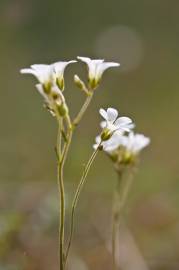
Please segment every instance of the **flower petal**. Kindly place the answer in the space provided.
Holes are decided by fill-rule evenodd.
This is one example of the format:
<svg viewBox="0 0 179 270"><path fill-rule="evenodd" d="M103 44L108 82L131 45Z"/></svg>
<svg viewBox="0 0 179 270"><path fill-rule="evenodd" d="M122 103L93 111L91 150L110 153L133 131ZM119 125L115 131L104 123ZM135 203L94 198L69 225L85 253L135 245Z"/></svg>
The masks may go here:
<svg viewBox="0 0 179 270"><path fill-rule="evenodd" d="M20 72L22 74L31 74L35 75L35 71L33 69L29 68L23 68L25 69L21 69Z"/></svg>
<svg viewBox="0 0 179 270"><path fill-rule="evenodd" d="M132 120L128 117L120 117L115 121L114 125L117 127L120 127L124 125L127 125L132 123Z"/></svg>
<svg viewBox="0 0 179 270"><path fill-rule="evenodd" d="M65 69L68 65L72 63L76 63L78 61L74 60L70 60L72 61L60 61L53 64L54 69L58 76L59 75L63 75Z"/></svg>
<svg viewBox="0 0 179 270"><path fill-rule="evenodd" d="M107 120L110 121L114 122L116 119L118 115L118 111L116 109L112 108L108 108L107 111Z"/></svg>
<svg viewBox="0 0 179 270"><path fill-rule="evenodd" d="M100 126L103 130L105 127L106 129L107 125L106 121L101 121Z"/></svg>
<svg viewBox="0 0 179 270"><path fill-rule="evenodd" d="M45 93L43 89L43 87L40 83L35 85L37 90L38 90L38 91L44 98L46 102L49 102L49 98L48 97Z"/></svg>
<svg viewBox="0 0 179 270"><path fill-rule="evenodd" d="M102 108L99 110L100 115L106 120L108 119L108 116L106 111Z"/></svg>
<svg viewBox="0 0 179 270"><path fill-rule="evenodd" d="M91 59L87 57L83 57L77 56L77 60L78 59L87 64L89 64L91 61Z"/></svg>
<svg viewBox="0 0 179 270"><path fill-rule="evenodd" d="M98 71L100 75L102 75L104 71L108 69L109 68L114 67L118 67L121 65L119 63L111 62L106 62L102 63L98 68Z"/></svg>

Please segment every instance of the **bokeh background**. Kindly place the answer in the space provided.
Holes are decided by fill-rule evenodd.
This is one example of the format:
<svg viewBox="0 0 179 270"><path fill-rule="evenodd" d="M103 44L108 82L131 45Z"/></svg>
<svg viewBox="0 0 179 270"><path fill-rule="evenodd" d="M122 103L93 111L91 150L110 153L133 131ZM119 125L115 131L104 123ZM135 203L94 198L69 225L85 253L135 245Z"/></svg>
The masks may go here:
<svg viewBox="0 0 179 270"><path fill-rule="evenodd" d="M54 0L0 0L0 91L1 96L0 117L0 270L58 270L57 250L58 238L57 230L58 222L58 197L56 185L56 163L54 151L57 130L55 120L43 109L41 97L34 88L35 78L18 74L20 69L34 63L50 63L58 60L73 59L78 55L113 60L122 63L120 68L107 71L91 105L76 132L66 167L67 212L68 212L74 190L78 182L84 164L91 153L94 139L99 130L99 121L98 108L115 107L124 115L128 115L133 118L137 125L137 131L150 135L152 142L150 147L143 152L140 166L133 185L125 211L125 218L121 226L119 259L122 270L179 270L179 168L178 164L179 138L178 120L179 116L179 56L179 19L178 14L179 0L109 0L78 0L74 1ZM112 165L104 154L100 152L89 175L87 184L80 199L76 220L76 227L73 245L70 255L69 269L77 270L100 269L111 269L111 256L109 248L112 194L116 179ZM85 97L73 84L73 76L76 72L85 80L86 72L84 65L79 63L69 67L66 71L66 96L71 107L72 117L77 112ZM69 225L69 216L67 216L67 225Z"/></svg>

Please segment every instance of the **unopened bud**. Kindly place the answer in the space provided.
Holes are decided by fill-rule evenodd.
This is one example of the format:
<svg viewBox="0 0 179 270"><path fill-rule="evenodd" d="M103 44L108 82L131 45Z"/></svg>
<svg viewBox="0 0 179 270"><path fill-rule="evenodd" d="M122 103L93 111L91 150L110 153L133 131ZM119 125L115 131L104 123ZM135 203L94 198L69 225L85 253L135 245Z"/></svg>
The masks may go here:
<svg viewBox="0 0 179 270"><path fill-rule="evenodd" d="M67 115L68 113L68 108L66 104L64 103L63 103L59 105L57 103L57 109L60 116L63 117Z"/></svg>
<svg viewBox="0 0 179 270"><path fill-rule="evenodd" d="M78 75L74 75L74 81L77 87L81 90L82 90L86 92L86 87L84 83L79 77Z"/></svg>

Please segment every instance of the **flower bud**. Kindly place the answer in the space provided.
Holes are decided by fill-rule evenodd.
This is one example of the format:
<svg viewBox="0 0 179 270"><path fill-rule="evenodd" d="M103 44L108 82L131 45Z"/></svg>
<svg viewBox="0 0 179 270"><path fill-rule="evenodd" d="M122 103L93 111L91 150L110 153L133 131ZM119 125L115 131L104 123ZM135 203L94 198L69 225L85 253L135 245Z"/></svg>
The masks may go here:
<svg viewBox="0 0 179 270"><path fill-rule="evenodd" d="M86 89L84 82L80 79L78 75L74 75L74 81L76 85L79 89L84 90Z"/></svg>
<svg viewBox="0 0 179 270"><path fill-rule="evenodd" d="M68 108L66 104L64 103L63 103L59 105L57 103L57 108L58 112L61 117L65 117L68 113Z"/></svg>

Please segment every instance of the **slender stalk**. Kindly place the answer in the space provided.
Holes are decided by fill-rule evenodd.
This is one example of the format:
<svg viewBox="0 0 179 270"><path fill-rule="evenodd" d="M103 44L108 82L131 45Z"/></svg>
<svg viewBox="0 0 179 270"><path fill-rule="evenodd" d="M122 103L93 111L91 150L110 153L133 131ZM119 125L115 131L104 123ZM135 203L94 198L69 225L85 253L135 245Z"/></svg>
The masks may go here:
<svg viewBox="0 0 179 270"><path fill-rule="evenodd" d="M118 172L118 179L116 187L114 192L113 203L113 207L112 226L112 269L115 270L119 267L117 267L117 262L116 262L118 246L119 245L118 240L119 242L118 236L119 228L121 221L121 219L122 211L125 205L128 195L132 182L133 178L133 174L131 171L130 174L126 177L128 178L124 177L124 172Z"/></svg>
<svg viewBox="0 0 179 270"><path fill-rule="evenodd" d="M66 142L64 142L64 145L62 151L61 148L61 135L62 131L59 126L59 130L57 139L57 143L58 163L58 187L60 198L60 213L59 232L59 248L60 266L60 270L64 270L65 268L66 257L64 252L64 248L65 220L65 200L64 179L64 166L68 152L72 140L73 132L72 123L69 115L67 114L66 118L65 119L67 126L68 133ZM73 122L73 127L76 127L80 121L85 112L89 105L92 98L93 93L90 93L87 97L84 104L83 105L77 116ZM71 247L69 246L68 250Z"/></svg>
<svg viewBox="0 0 179 270"><path fill-rule="evenodd" d="M72 203L71 216L70 234L66 251L65 260L65 264L67 261L68 256L72 241L73 234L74 228L74 220L76 207L79 199L80 194L85 183L86 179L87 176L91 166L99 150L99 146L93 153L90 158L84 169L83 173L77 188L75 193L74 198Z"/></svg>
<svg viewBox="0 0 179 270"><path fill-rule="evenodd" d="M63 121L60 117L58 120L58 126L57 139L57 143L56 147L57 157L59 161L61 157L62 143L62 133L63 125Z"/></svg>
<svg viewBox="0 0 179 270"><path fill-rule="evenodd" d="M73 122L73 125L74 127L78 125L81 119L88 107L91 101L93 96L93 92L88 92L88 95L84 103L79 112L75 118Z"/></svg>
<svg viewBox="0 0 179 270"><path fill-rule="evenodd" d="M72 135L71 122L69 117L68 115L65 119L67 123L68 131L68 135L67 140L64 144L63 150L61 153L61 127L59 127L58 135L57 140L58 161L58 187L60 199L60 213L59 232L59 248L60 270L64 270L64 235L65 215L65 199L64 180L63 173L64 169L64 165L71 141ZM60 142L60 146L59 144Z"/></svg>

